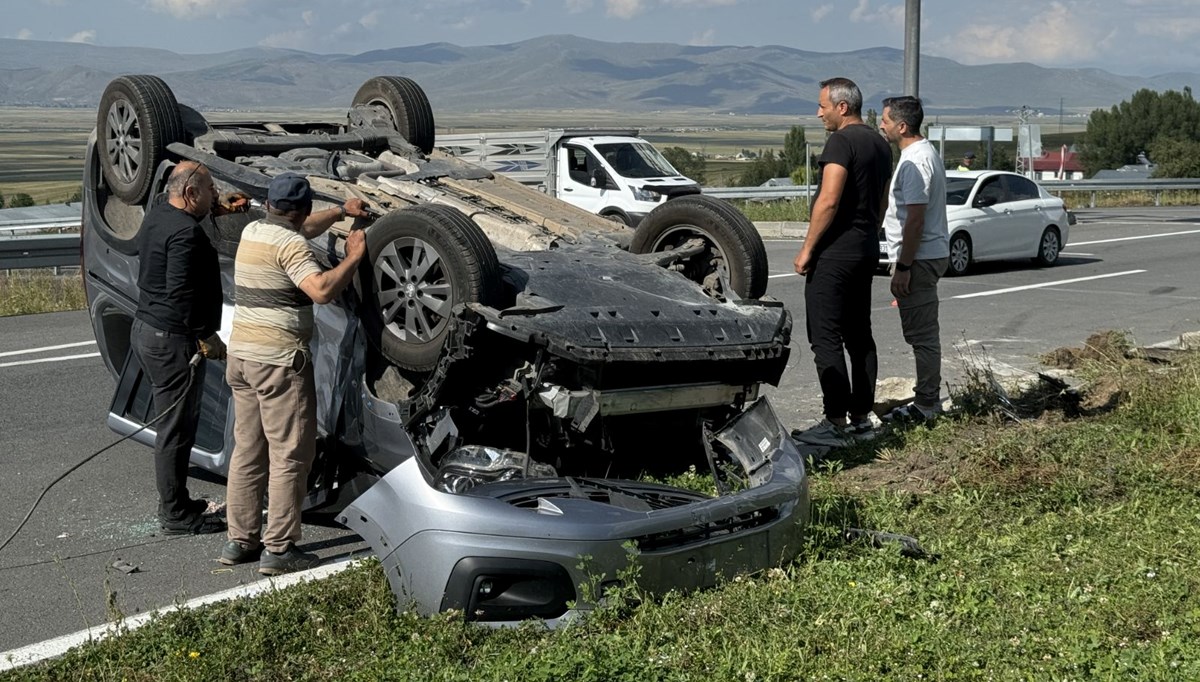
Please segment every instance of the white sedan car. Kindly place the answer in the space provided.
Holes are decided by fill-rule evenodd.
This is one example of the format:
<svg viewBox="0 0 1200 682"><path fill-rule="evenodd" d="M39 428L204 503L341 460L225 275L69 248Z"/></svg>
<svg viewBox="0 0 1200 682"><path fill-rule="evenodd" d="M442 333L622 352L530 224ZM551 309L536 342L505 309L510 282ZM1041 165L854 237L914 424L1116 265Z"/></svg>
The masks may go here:
<svg viewBox="0 0 1200 682"><path fill-rule="evenodd" d="M1071 218L1062 200L1049 194L1045 189L1022 175L1003 171L946 171L947 217L950 236L950 260L947 276L965 274L973 263L984 261L1028 258L1041 267L1055 264L1067 241ZM881 230L880 237L880 262L883 266L892 262Z"/></svg>

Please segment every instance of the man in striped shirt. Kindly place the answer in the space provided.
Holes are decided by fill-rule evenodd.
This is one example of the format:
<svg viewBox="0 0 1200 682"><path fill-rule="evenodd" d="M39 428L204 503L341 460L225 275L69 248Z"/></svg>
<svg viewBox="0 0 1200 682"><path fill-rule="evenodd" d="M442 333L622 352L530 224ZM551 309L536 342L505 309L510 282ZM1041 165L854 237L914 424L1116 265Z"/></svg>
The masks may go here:
<svg viewBox="0 0 1200 682"><path fill-rule="evenodd" d="M342 206L312 213L313 192L306 178L287 172L273 179L268 190L267 215L244 228L235 260L235 306L232 332L228 346L227 381L233 393L236 441L229 468L227 496L228 540L217 560L228 565L260 560L259 573L273 575L306 569L319 564L319 557L296 548L301 536L300 509L317 446L316 393L309 345L313 334L313 303L331 303L349 284L366 251L362 230L351 230L345 242L345 257L332 269L324 272L306 243L346 216L366 216L362 200L350 199ZM263 492L269 497L265 531L261 513Z"/></svg>

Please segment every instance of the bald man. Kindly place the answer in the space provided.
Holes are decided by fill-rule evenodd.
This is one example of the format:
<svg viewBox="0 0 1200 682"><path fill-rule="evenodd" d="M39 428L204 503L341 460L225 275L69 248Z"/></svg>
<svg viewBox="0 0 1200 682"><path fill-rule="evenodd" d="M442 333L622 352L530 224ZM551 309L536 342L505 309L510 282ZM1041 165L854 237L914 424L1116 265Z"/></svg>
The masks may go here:
<svg viewBox="0 0 1200 682"><path fill-rule="evenodd" d="M223 301L217 252L199 221L208 216L248 210L249 203L243 194L221 204L211 175L205 166L189 160L178 164L168 179L166 200L146 213L137 237L139 257L139 300L131 335L132 347L151 385L155 415L170 411L156 423L155 459L156 483L160 498L158 516L163 534L198 534L220 532L226 527L221 517L206 513L207 501L191 499L187 489L187 469L198 426L204 372L203 361L194 368L189 361L199 352L209 360L223 357L224 347L216 333L220 326Z"/></svg>

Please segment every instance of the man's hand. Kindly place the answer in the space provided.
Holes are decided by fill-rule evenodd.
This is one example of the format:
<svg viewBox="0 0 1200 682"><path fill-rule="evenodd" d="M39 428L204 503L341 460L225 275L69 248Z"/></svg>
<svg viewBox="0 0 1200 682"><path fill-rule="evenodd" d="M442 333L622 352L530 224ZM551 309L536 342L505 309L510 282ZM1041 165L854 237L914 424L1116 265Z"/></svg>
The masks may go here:
<svg viewBox="0 0 1200 682"><path fill-rule="evenodd" d="M219 197L216 206L213 211L214 216L225 215L235 213L242 213L248 211L250 207L250 197L246 194L242 192L231 192Z"/></svg>
<svg viewBox="0 0 1200 682"><path fill-rule="evenodd" d="M356 218L361 217L369 217L370 214L366 211L367 205L361 198L354 197L349 199L343 204L343 208L347 216Z"/></svg>
<svg viewBox="0 0 1200 682"><path fill-rule="evenodd" d="M199 341L199 350L206 359L221 360L226 358L226 346L217 334L213 333L210 337Z"/></svg>
<svg viewBox="0 0 1200 682"><path fill-rule="evenodd" d="M910 292L911 271L902 272L897 270L893 273L890 285L891 294L897 299L908 296Z"/></svg>
<svg viewBox="0 0 1200 682"><path fill-rule="evenodd" d="M802 275L807 275L810 269L812 260L811 253L806 249L802 249L797 255L794 260L794 269L797 274Z"/></svg>
<svg viewBox="0 0 1200 682"><path fill-rule="evenodd" d="M345 260L355 262L361 261L366 252L365 245L365 238L363 230L354 230L349 233L346 239L345 251L346 253Z"/></svg>

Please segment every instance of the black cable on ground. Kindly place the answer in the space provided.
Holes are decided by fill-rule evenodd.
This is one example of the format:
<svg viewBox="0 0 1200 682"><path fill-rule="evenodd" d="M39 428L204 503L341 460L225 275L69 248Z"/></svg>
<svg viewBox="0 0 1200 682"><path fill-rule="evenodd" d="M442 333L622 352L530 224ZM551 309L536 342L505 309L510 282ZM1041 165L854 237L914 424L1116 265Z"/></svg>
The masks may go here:
<svg viewBox="0 0 1200 682"><path fill-rule="evenodd" d="M188 395L195 377L195 370L203 358L202 354L198 352L191 358L187 385L182 395L161 413L133 432L123 437L88 456L64 472L44 488L31 506L28 512L9 537L0 544L0 552L13 540L32 516L38 505L51 488L70 474L104 452L136 435L157 422L174 410Z"/></svg>

